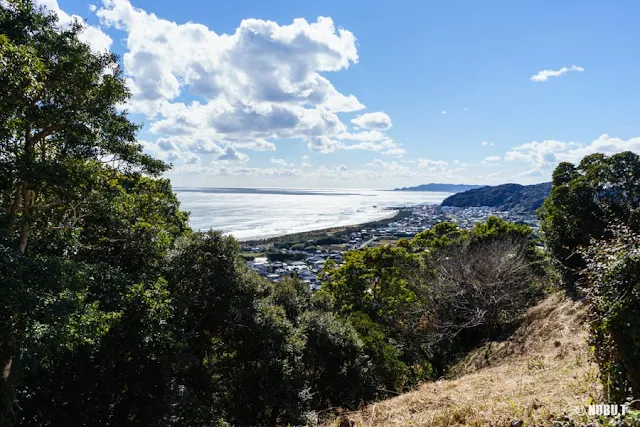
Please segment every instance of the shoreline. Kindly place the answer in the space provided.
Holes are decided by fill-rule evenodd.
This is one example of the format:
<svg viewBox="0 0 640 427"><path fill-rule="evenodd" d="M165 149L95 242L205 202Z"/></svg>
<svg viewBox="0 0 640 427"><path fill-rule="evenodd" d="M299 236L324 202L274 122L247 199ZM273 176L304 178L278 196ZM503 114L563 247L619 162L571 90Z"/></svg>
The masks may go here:
<svg viewBox="0 0 640 427"><path fill-rule="evenodd" d="M263 236L256 238L246 238L236 239L239 243L244 244L250 243L260 245L276 243L280 240L290 240L301 241L313 238L324 237L346 232L350 232L376 225L380 225L385 222L389 223L408 210L408 207L395 207L390 209L389 214L376 220L364 222L318 229L285 234L279 234L267 236ZM229 235L234 236L230 232Z"/></svg>

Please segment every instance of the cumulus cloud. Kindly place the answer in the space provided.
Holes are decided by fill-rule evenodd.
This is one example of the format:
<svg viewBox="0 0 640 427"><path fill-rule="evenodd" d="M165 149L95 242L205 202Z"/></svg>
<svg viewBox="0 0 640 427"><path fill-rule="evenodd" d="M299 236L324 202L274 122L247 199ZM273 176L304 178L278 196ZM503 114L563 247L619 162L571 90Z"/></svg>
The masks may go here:
<svg viewBox="0 0 640 427"><path fill-rule="evenodd" d="M285 167L294 167L295 165L295 163L291 162L287 162L287 161L281 158L271 158L271 163Z"/></svg>
<svg viewBox="0 0 640 427"><path fill-rule="evenodd" d="M546 140L541 142L533 141L516 147L505 154L504 159L508 161L516 161L530 163L531 169L526 176L536 176L531 174L536 171L549 171L555 167L558 163L563 161L576 163L589 154L600 153L611 155L625 151L630 151L640 154L640 137L634 137L626 140L612 137L606 134L602 134L595 140L588 144L576 142L569 142L553 140Z"/></svg>
<svg viewBox="0 0 640 427"><path fill-rule="evenodd" d="M401 165L394 161L390 162L386 162L380 159L374 159L374 160L366 164L366 166L380 168L388 170L397 171L410 171L406 166Z"/></svg>
<svg viewBox="0 0 640 427"><path fill-rule="evenodd" d="M249 159L247 155L243 153L239 152L232 146L227 146L224 150L222 154L217 157L218 160L242 163L246 163Z"/></svg>
<svg viewBox="0 0 640 427"><path fill-rule="evenodd" d="M94 10L102 25L124 31L125 52L123 59L128 84L133 95L127 107L130 111L146 115L151 120L150 131L160 136L209 137L219 145L263 151L275 150L275 142L282 140L303 140L312 151L329 153L344 149L391 151L388 155L398 155L402 149L381 132L391 129L391 118L383 112L364 113L351 121L360 131L352 133L339 117L339 113L360 111L366 107L353 95L340 93L329 80L329 73L348 69L359 61L355 36L348 30L337 28L330 17L320 17L314 22L299 18L285 24L257 19L245 19L229 34L218 33L205 26L194 22L176 23L135 7L127 0L102 0L102 6Z"/></svg>
<svg viewBox="0 0 640 427"><path fill-rule="evenodd" d="M308 143L308 148L313 151L319 152L324 154L333 152L340 149L344 149L344 144L340 141L330 137L326 136L319 136L310 139Z"/></svg>
<svg viewBox="0 0 640 427"><path fill-rule="evenodd" d="M484 158L484 161L489 162L497 162L501 160L501 157L497 156L489 156Z"/></svg>
<svg viewBox="0 0 640 427"><path fill-rule="evenodd" d="M553 140L546 140L541 142L534 141L520 145L507 152L503 158L507 161L519 161L531 163L537 168L542 168L555 166L559 160L557 156L568 152L581 146L578 142L568 142Z"/></svg>
<svg viewBox="0 0 640 427"><path fill-rule="evenodd" d="M257 151L276 151L276 146L272 142L264 140L263 138L256 138L255 140L249 141L236 140L232 139L227 139L227 142L238 148L243 148L252 150Z"/></svg>
<svg viewBox="0 0 640 427"><path fill-rule="evenodd" d="M449 164L445 161L441 160L433 161L435 160L423 159L418 159L417 162L418 162L418 166L422 168L432 168L439 169L446 168Z"/></svg>
<svg viewBox="0 0 640 427"><path fill-rule="evenodd" d="M482 141L481 143L480 141L480 145L484 147L487 146L493 146L494 144L495 143L491 143L486 141Z"/></svg>
<svg viewBox="0 0 640 427"><path fill-rule="evenodd" d="M138 141L142 146L145 152L161 160L172 163L179 162L190 164L200 164L200 157L191 151L184 151L175 143L170 139L160 139L155 142L143 140ZM222 150L219 151L221 154Z"/></svg>
<svg viewBox="0 0 640 427"><path fill-rule="evenodd" d="M557 70L552 70L548 69L542 70L537 73L531 77L531 81L542 82L547 81L551 77L558 77L571 71L582 72L584 71L584 68L574 65L570 67L563 67Z"/></svg>
<svg viewBox="0 0 640 427"><path fill-rule="evenodd" d="M351 120L351 122L364 129L374 129L387 130L392 127L391 119L388 115L383 112L375 112L371 113L366 113L359 116Z"/></svg>
<svg viewBox="0 0 640 427"><path fill-rule="evenodd" d="M383 155L393 156L396 157L400 157L406 154L406 150L402 148L392 148L382 152Z"/></svg>
<svg viewBox="0 0 640 427"><path fill-rule="evenodd" d="M94 51L103 52L110 49L113 40L99 28L94 26L86 25L84 29L79 36L80 40L88 44ZM69 27L74 21L83 22L82 16L74 15L69 15L59 7L57 0L35 0L35 4L39 6L43 6L57 15L59 20L58 24L64 28Z"/></svg>

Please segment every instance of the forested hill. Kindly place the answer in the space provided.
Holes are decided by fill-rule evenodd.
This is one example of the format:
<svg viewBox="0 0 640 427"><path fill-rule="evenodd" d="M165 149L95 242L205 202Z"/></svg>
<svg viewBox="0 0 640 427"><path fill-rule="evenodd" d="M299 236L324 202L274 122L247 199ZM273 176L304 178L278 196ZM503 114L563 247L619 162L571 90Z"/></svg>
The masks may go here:
<svg viewBox="0 0 640 427"><path fill-rule="evenodd" d="M479 206L485 206L497 208L501 210L511 210L518 211L533 212L541 206L543 202L549 195L551 191L551 182L525 186L518 184L505 184L497 186L489 186L470 190L455 194L447 198L442 202L442 206L468 207Z"/></svg>
<svg viewBox="0 0 640 427"><path fill-rule="evenodd" d="M394 189L394 191L425 191L442 192L457 193L466 191L472 189L476 189L484 186L478 185L454 184L431 183L429 184L424 184L416 186L399 188Z"/></svg>

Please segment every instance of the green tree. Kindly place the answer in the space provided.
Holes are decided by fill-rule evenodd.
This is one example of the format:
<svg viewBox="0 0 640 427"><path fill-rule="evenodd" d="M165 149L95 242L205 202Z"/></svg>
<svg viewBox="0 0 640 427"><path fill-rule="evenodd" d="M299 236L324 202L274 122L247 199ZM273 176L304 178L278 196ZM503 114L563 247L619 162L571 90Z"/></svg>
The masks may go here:
<svg viewBox="0 0 640 427"><path fill-rule="evenodd" d="M77 38L82 26L78 22L67 29L58 28L56 16L36 8L30 0L7 0L0 5L0 159L0 244L3 280L0 343L1 387L4 415L13 413L13 399L18 399L23 407L33 409L31 418L22 418L22 423L46 424L56 418L51 411L47 423L31 403L64 384L66 388L48 403L73 420L71 400L76 396L68 384L89 384L91 380L107 379L111 372L106 367L131 359L141 362L142 353L137 353L152 332L144 327L150 318L134 314L143 296L147 295L145 304L163 306L163 281L151 274L151 267L158 265L174 239L186 230L186 215L180 212L168 182L151 179L169 166L144 154L135 139L137 128L118 107L130 96L114 54L94 52ZM123 338L131 347L126 351L106 357L104 342L120 342ZM85 369L68 376L75 362L94 367L96 358L104 371ZM114 403L114 395L84 414L96 414ZM126 402L143 406L141 400L123 398Z"/></svg>
<svg viewBox="0 0 640 427"><path fill-rule="evenodd" d="M590 341L594 348L595 358L599 365L606 393L611 400L621 402L630 396L640 399L640 234L627 226L614 224L607 228L607 234L611 236L605 240L592 240L589 247L580 250L586 262L584 275L588 282L585 290L589 298Z"/></svg>
<svg viewBox="0 0 640 427"><path fill-rule="evenodd" d="M112 165L114 169L156 175L167 169L167 165L144 154L135 138L138 126L130 122L125 111L119 111L118 106L127 100L129 93L115 55L108 53L97 54L77 38L83 27L77 22L68 29L59 29L56 16L35 8L31 0L9 0L0 7L0 63L8 65L0 68L0 82L10 90L3 92L0 104L0 168L3 172L3 200L9 207L0 220L4 242L25 253L31 235L39 231L57 227L75 227L81 222L84 214L77 192L71 191L83 182L83 174L74 172L81 161L93 160ZM43 217L43 211L54 207L59 215Z"/></svg>
<svg viewBox="0 0 640 427"><path fill-rule="evenodd" d="M364 349L373 362L372 371L375 387L372 394L380 396L389 391L401 391L405 386L414 385L417 379L426 379L431 370L428 359L431 355L429 346L425 342L428 338L423 329L424 319L428 311L422 300L416 297L416 290L430 280L432 272L420 254L412 253L401 247L384 246L345 253L343 266L334 269L332 263L325 267L325 274L319 294L330 296L334 309L353 324L364 344ZM411 374L413 369L420 375Z"/></svg>
<svg viewBox="0 0 640 427"><path fill-rule="evenodd" d="M456 224L448 222L442 222L437 224L431 229L424 230L416 235L413 239L406 241L405 245L415 250L426 251L446 247L452 244L460 241L467 237L468 233L467 231L462 229Z"/></svg>
<svg viewBox="0 0 640 427"><path fill-rule="evenodd" d="M551 194L545 201L538 213L541 219L544 242L562 272L565 284L571 290L575 292L580 270L585 269L586 263L577 249L588 246L591 238L600 239L604 235L607 225L617 221L635 228L640 225L637 207L640 205L640 182L637 178L640 174L640 157L632 152L625 152L610 156L595 154L587 156L576 166L569 163L561 163L553 173L552 190Z"/></svg>

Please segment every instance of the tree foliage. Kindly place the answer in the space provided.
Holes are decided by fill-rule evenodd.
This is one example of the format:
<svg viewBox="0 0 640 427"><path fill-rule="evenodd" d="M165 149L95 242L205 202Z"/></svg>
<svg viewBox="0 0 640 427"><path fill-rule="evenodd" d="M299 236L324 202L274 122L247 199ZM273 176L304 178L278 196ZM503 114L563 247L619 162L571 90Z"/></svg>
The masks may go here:
<svg viewBox="0 0 640 427"><path fill-rule="evenodd" d="M358 332L373 363L372 374L380 389L400 391L421 381L443 373L459 356L484 340L498 337L518 321L524 310L541 295L537 271L540 257L535 250L530 227L509 223L494 216L470 230L464 230L451 223L441 223L416 235L413 239L404 240L396 247L380 247L348 252L341 267L327 266L320 294L330 295L335 310L352 323Z"/></svg>
<svg viewBox="0 0 640 427"><path fill-rule="evenodd" d="M629 151L612 155L594 154L587 156L577 165L562 162L554 171L552 192L540 211L545 242L562 273L565 286L573 295L582 293L588 297L592 345L609 397L620 402L629 395L638 396L640 372L639 313L640 315L638 255L640 222L640 156Z"/></svg>
<svg viewBox="0 0 640 427"><path fill-rule="evenodd" d="M590 300L590 312L591 340L595 353L596 360L601 368L602 378L608 394L613 401L622 401L629 396L640 397L640 234L623 225L612 225L607 230L612 236L606 240L593 240L589 246L580 251L586 262L585 277L588 283L585 290Z"/></svg>
<svg viewBox="0 0 640 427"><path fill-rule="evenodd" d="M632 152L624 152L609 157L602 154L594 154L584 157L579 164L561 163L553 173L553 186L551 194L545 201L539 213L542 223L545 244L556 261L563 274L565 284L570 290L575 290L580 270L585 268L585 260L576 249L589 245L591 238L599 239L603 237L607 226L617 221L637 229L640 218L637 208L640 204L640 157Z"/></svg>
<svg viewBox="0 0 640 427"><path fill-rule="evenodd" d="M476 189L469 190L451 195L442 202L442 206L467 207L479 207L486 206L506 211L517 211L531 213L535 212L542 204L549 194L551 190L551 182L532 185L506 184L495 186L488 186Z"/></svg>
<svg viewBox="0 0 640 427"><path fill-rule="evenodd" d="M273 284L245 268L237 241L218 232L191 232L169 181L158 176L170 166L144 154L136 139L138 128L120 108L130 96L117 58L111 53L96 53L78 39L81 23L60 29L55 16L35 7L31 0L0 1L0 191L0 425L111 425L124 426L171 425L244 426L302 424L329 407L351 408L443 373L444 355L457 354L483 339L490 338L530 303L520 296L528 285L528 254L498 243L528 237L527 229L493 219L467 232L445 223L399 246L348 252L341 268L329 263L321 292L312 294L308 286L294 278ZM461 268L492 247L496 265L511 266L493 274L478 267L472 274ZM484 313L471 330L458 322L470 312ZM519 298L499 309L486 301L509 295ZM443 338L466 333L470 336L453 344ZM458 285L464 294L451 291Z"/></svg>

